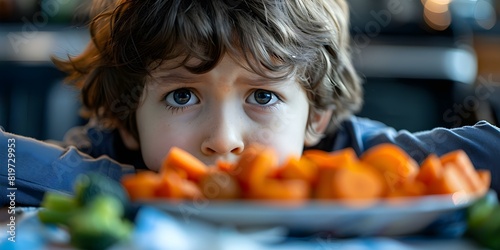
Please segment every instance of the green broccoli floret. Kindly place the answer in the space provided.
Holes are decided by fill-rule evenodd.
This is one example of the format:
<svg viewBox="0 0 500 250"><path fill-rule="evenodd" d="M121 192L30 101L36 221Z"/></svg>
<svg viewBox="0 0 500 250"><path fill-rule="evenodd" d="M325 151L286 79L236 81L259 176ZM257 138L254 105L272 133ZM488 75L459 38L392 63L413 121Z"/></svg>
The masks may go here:
<svg viewBox="0 0 500 250"><path fill-rule="evenodd" d="M128 197L120 183L106 176L95 173L83 174L76 180L74 190L76 195L70 196L54 192L47 192L44 197L38 215L41 222L64 226L69 231L71 244L76 247L82 249L105 249L118 242L126 239L130 236L133 229L133 224L125 218L124 214L127 208L130 206Z"/></svg>
<svg viewBox="0 0 500 250"><path fill-rule="evenodd" d="M43 208L38 212L38 216L41 222L59 225L67 225L68 220L79 210L79 206L77 201L71 196L59 193L51 192L47 192L45 195L41 205Z"/></svg>
<svg viewBox="0 0 500 250"><path fill-rule="evenodd" d="M68 223L71 240L72 245L82 249L105 249L119 241L126 240L131 234L133 226L130 222L122 218L123 212L123 207L120 201L116 197L109 195L101 194L93 198L91 202L77 215L71 218Z"/></svg>
<svg viewBox="0 0 500 250"><path fill-rule="evenodd" d="M484 246L493 249L500 249L500 238L498 237L500 234L500 206L495 196L484 196L467 209L468 219L468 235Z"/></svg>

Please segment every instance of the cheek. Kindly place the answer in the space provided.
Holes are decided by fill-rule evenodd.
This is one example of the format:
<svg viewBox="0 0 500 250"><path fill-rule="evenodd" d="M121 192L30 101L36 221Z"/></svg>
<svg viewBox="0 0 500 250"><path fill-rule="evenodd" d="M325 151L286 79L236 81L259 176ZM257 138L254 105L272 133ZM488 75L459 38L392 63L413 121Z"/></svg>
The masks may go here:
<svg viewBox="0 0 500 250"><path fill-rule="evenodd" d="M282 115L277 118L271 120L267 126L261 128L254 132L251 141L273 147L279 155L280 162L283 162L289 155L301 155L304 145L305 130L307 119L307 114L297 113Z"/></svg>
<svg viewBox="0 0 500 250"><path fill-rule="evenodd" d="M280 156L280 162L284 161L288 156L293 155L297 155L297 156L301 155L304 147L305 125L299 124L290 124L287 128L287 133L279 136L281 137L277 141L279 145L276 145L276 148L279 148L278 152Z"/></svg>
<svg viewBox="0 0 500 250"><path fill-rule="evenodd" d="M159 170L164 159L172 147L179 147L189 151L190 152L195 152L194 150L198 148L196 144L197 140L193 132L194 128L187 123L172 124L165 121L157 121L146 126L140 128L139 131L141 150L144 162L148 168L155 171Z"/></svg>
<svg viewBox="0 0 500 250"><path fill-rule="evenodd" d="M141 150L144 162L149 169L156 171L160 169L162 161L172 146L170 143L164 143L167 142L173 141L168 134L164 133L155 133L151 130L147 131L149 132L145 132L140 135L141 139Z"/></svg>
<svg viewBox="0 0 500 250"><path fill-rule="evenodd" d="M144 162L149 169L156 171L160 169L163 160L172 146L175 146L175 142L182 141L178 137L180 131L171 128L171 124L164 120L161 115L155 113L145 112L138 112L137 119L138 129L141 151ZM178 131L175 133L170 131Z"/></svg>

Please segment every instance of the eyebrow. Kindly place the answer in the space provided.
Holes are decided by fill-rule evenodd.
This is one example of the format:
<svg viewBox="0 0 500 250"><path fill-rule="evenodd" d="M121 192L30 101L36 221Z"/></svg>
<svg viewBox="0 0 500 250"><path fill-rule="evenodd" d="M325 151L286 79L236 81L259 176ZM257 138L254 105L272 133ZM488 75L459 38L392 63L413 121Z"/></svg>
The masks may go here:
<svg viewBox="0 0 500 250"><path fill-rule="evenodd" d="M198 79L203 77L200 75L181 72L177 72L173 72L163 73L153 77L158 83L169 84L179 84L196 83L202 80ZM283 82L288 82L289 79L276 79L268 78L255 74L251 74L253 75L238 77L237 82L257 87L261 86L278 85L285 83Z"/></svg>
<svg viewBox="0 0 500 250"><path fill-rule="evenodd" d="M251 86L255 86L274 85L279 85L289 81L287 80L290 80L286 78L284 79L276 79L268 78L258 75L253 75L249 77L245 77L240 81Z"/></svg>
<svg viewBox="0 0 500 250"><path fill-rule="evenodd" d="M156 77L153 78L161 81L159 82L163 82L171 84L180 83L180 84L185 83L192 83L197 82L198 75L192 75L188 76L185 74L177 72L168 72L170 73L160 75Z"/></svg>

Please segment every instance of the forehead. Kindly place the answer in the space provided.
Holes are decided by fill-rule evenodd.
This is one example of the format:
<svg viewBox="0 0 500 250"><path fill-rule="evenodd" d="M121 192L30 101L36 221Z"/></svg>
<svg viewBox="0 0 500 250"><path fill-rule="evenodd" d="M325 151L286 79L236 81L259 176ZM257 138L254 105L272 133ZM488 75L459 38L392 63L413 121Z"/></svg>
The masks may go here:
<svg viewBox="0 0 500 250"><path fill-rule="evenodd" d="M283 81L287 81L296 78L295 74L288 72L277 72L266 69L262 71L256 69L250 65L257 63L246 57L239 55L235 55L226 53L221 59L210 68L205 71L202 71L197 68L204 63L204 61L194 57L188 58L185 56L180 56L170 60L165 60L157 61L150 66L150 76L153 78L162 78L176 80L183 80L187 81L193 78L200 77L216 68L227 69L226 73L237 73L241 76L256 83L263 82L269 83Z"/></svg>

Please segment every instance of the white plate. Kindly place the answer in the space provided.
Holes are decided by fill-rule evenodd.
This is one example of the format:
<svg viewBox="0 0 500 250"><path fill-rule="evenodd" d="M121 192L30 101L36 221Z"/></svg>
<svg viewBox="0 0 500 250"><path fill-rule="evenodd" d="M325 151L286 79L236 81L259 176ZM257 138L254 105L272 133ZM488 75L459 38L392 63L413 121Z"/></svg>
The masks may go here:
<svg viewBox="0 0 500 250"><path fill-rule="evenodd" d="M230 225L238 227L264 227L285 226L292 230L310 233L322 232L326 231L336 236L390 236L410 234L420 231L444 215L468 207L479 197L460 193L456 193L452 195L434 195L415 198L403 198L383 199L371 204L356 205L351 202L347 204L339 201L312 201L302 204L288 204L281 202L263 202L247 200L235 201L200 200L178 202L166 200L143 201L142 203L158 208L176 216L180 216L187 223L193 218L201 219L213 223L224 225Z"/></svg>

